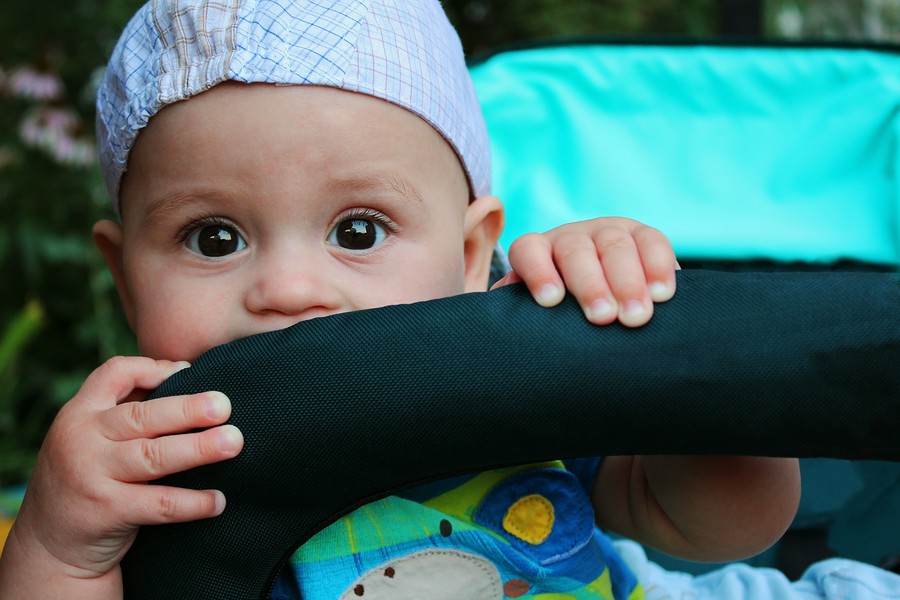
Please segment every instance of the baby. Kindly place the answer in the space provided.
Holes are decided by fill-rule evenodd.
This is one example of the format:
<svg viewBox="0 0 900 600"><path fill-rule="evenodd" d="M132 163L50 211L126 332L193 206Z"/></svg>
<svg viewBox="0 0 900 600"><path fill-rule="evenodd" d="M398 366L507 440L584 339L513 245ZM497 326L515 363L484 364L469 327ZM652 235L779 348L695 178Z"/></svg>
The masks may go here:
<svg viewBox="0 0 900 600"><path fill-rule="evenodd" d="M139 402L157 385L211 347L242 337L345 311L432 299L487 289L494 248L503 226L502 202L490 194L489 151L485 127L464 63L459 42L436 0L307 1L235 0L156 0L138 11L113 54L98 99L98 137L107 186L121 220L97 222L93 237L109 266L143 357L116 357L98 368L60 412L45 440L25 500L0 562L0 597L116 598L122 595L120 564L139 526L211 518L226 510L222 493L144 485L164 475L235 457L242 449L242 433L229 423L230 400L217 391ZM431 485L366 506L320 533L296 553L280 578L272 597L336 598L360 596L372 575L401 560L413 565L433 597L488 598L560 593L579 598L639 598L642 587L595 524L674 554L700 560L731 560L756 554L776 541L791 522L800 496L797 460L777 458L624 456L492 471ZM675 260L667 240L653 229L625 219L597 219L522 238L509 251L513 270L499 285L523 280L541 305L554 306L569 288L591 322L641 325L651 317L652 305L673 295ZM477 577L455 577L457 566L475 564Z"/></svg>

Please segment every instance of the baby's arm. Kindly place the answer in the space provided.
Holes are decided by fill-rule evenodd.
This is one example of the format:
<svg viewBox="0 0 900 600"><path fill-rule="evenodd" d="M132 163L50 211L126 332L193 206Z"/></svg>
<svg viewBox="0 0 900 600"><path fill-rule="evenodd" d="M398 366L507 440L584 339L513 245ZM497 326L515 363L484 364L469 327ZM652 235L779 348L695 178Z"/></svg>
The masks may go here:
<svg viewBox="0 0 900 600"><path fill-rule="evenodd" d="M702 456L613 456L604 459L598 474L593 497L599 526L676 556L692 560L721 562L742 559L758 554L776 542L787 529L796 513L800 496L800 478L798 460L789 458Z"/></svg>
<svg viewBox="0 0 900 600"><path fill-rule="evenodd" d="M514 241L509 250L509 259L513 270L493 287L524 281L538 303L549 307L561 302L567 290L576 298L589 321L596 324L609 324L617 319L626 326L637 327L649 321L653 313L653 303L669 300L675 292L675 271L678 267L672 247L667 238L657 230L630 219L612 217L594 219L564 225L542 234L528 234Z"/></svg>
<svg viewBox="0 0 900 600"><path fill-rule="evenodd" d="M680 557L699 560L726 561L754 555L773 544L784 532L796 513L800 490L799 468L797 459L738 457L616 456L604 458L594 491L594 501L600 526ZM604 324L617 320L628 326L642 326L652 317L653 303L669 300L675 292L675 271L678 267L671 245L662 232L625 218L601 218L561 226L542 235L529 234L513 242L508 253L513 271L496 285L525 281L536 301L548 307L561 302L565 289L574 295L591 323Z"/></svg>
<svg viewBox="0 0 900 600"><path fill-rule="evenodd" d="M163 476L238 455L244 442L239 431L229 424L218 427L230 417L230 401L216 392L136 402L186 364L138 357L119 357L106 362L87 378L79 392L60 410L41 448L23 505L0 558L0 597L9 600L21 598L119 598L123 595L119 563L133 541L140 525L178 522L214 517L225 508L222 493L212 490L190 490L143 484ZM197 433L191 430L214 427Z"/></svg>

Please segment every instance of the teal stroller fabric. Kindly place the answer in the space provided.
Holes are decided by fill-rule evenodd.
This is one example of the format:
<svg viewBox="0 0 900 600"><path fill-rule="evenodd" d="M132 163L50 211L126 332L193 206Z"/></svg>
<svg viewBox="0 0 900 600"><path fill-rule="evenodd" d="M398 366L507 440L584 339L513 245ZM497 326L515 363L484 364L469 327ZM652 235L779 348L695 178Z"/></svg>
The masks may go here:
<svg viewBox="0 0 900 600"><path fill-rule="evenodd" d="M472 74L487 120L492 146L495 193L506 202L509 215L504 244L530 231L543 231L564 223L604 215L628 216L658 228L670 236L679 258L764 259L826 263L848 259L878 265L900 265L897 140L900 129L900 55L893 48L597 43L539 47L499 53L473 66Z"/></svg>
<svg viewBox="0 0 900 600"><path fill-rule="evenodd" d="M233 399L233 421L245 434L245 450L235 459L166 478L165 483L188 487L222 489L228 498L228 509L218 518L190 523L142 528L123 564L126 598L266 598L278 570L292 551L322 527L363 504L409 485L465 472L554 458L642 453L735 454L900 459L900 370L900 275L864 273L743 274L697 271L679 274L679 292L645 328L592 327L572 300L550 311L537 306L523 287L325 317L214 348L163 384L155 396L219 389Z"/></svg>

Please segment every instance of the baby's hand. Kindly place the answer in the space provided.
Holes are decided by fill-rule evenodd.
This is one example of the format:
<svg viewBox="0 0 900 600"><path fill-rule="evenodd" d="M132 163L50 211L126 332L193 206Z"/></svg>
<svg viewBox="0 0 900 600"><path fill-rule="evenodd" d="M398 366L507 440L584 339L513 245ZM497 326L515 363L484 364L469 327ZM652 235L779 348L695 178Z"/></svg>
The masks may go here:
<svg viewBox="0 0 900 600"><path fill-rule="evenodd" d="M494 288L523 280L535 299L542 306L551 307L562 301L566 289L573 294L591 323L607 324L617 320L629 327L641 326L649 321L653 313L653 303L668 301L675 294L675 270L679 268L671 245L666 237L657 230L630 219L611 217L566 224L542 234L528 234L514 241L509 250L509 259L513 270L497 283Z"/></svg>
<svg viewBox="0 0 900 600"><path fill-rule="evenodd" d="M130 546L140 525L180 522L216 516L224 509L224 496L215 490L193 490L143 484L166 475L233 457L242 449L243 439L237 428L222 424L230 417L230 401L218 391L137 402L186 364L138 357L117 357L105 363L88 377L77 394L60 410L42 446L26 496L10 538L19 554L18 565L27 564L24 557L43 565L43 576L79 580L102 579L107 573L118 579L118 564ZM199 432L192 430L213 427Z"/></svg>

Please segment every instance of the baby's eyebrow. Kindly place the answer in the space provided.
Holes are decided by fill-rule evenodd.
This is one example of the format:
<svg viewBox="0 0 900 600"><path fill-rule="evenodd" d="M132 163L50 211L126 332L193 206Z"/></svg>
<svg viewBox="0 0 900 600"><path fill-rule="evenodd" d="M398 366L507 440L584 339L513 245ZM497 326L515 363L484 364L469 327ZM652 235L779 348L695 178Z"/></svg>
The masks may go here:
<svg viewBox="0 0 900 600"><path fill-rule="evenodd" d="M178 191L151 202L144 212L144 219L150 221L158 220L189 205L202 201L213 202L220 201L223 197L220 193L210 190L192 190L188 191Z"/></svg>
<svg viewBox="0 0 900 600"><path fill-rule="evenodd" d="M407 199L420 203L424 203L422 194L414 184L401 176L394 173L378 173L376 174L352 177L335 181L329 187L338 194L350 194L369 193L381 191L388 191L396 193Z"/></svg>

